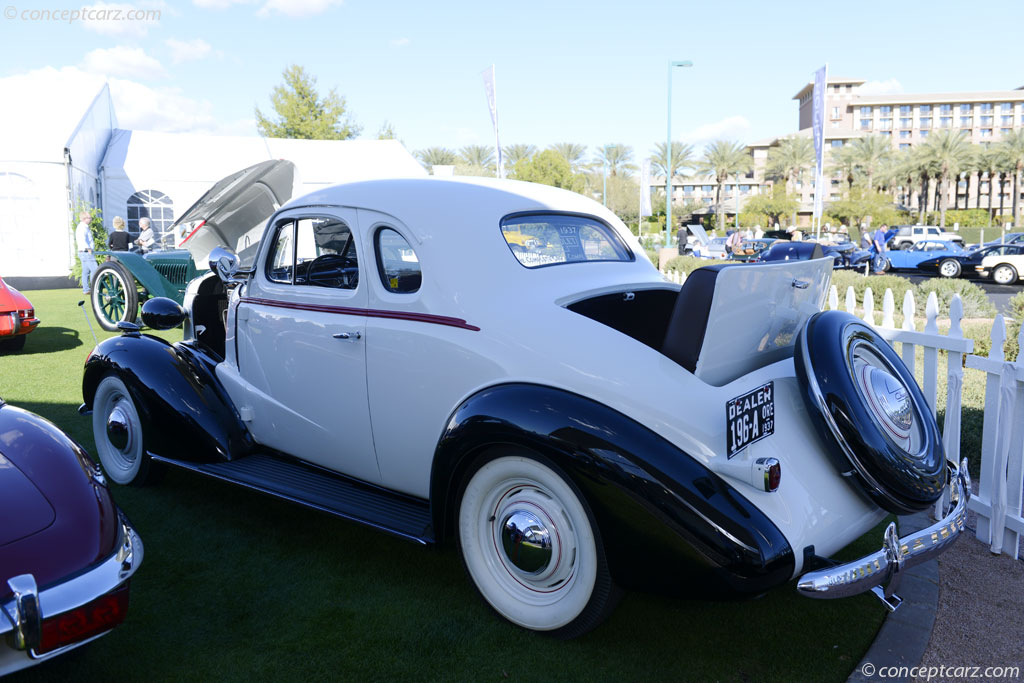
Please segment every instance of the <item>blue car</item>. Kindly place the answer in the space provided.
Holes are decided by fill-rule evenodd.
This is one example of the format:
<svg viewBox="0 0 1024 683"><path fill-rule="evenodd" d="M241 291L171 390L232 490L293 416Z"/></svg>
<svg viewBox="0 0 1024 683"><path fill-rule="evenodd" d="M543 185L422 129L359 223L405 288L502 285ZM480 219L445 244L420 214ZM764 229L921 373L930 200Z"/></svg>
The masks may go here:
<svg viewBox="0 0 1024 683"><path fill-rule="evenodd" d="M885 272L892 270L918 270L921 263L925 261L940 260L941 264L940 271L944 277L957 277L960 273L961 266L956 257L965 255L965 250L953 242L944 240L923 240L904 250L888 250L877 259L878 269ZM943 261L943 257L950 257Z"/></svg>

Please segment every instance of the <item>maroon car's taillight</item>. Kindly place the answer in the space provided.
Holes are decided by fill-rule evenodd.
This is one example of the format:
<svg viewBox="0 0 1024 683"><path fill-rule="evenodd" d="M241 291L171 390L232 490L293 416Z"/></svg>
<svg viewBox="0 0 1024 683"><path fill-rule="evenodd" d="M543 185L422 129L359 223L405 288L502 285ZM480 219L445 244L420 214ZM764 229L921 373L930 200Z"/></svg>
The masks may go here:
<svg viewBox="0 0 1024 683"><path fill-rule="evenodd" d="M112 592L104 595L80 607L46 619L42 622L40 646L36 653L40 654L83 641L107 631L123 622L129 605L129 585L126 583Z"/></svg>

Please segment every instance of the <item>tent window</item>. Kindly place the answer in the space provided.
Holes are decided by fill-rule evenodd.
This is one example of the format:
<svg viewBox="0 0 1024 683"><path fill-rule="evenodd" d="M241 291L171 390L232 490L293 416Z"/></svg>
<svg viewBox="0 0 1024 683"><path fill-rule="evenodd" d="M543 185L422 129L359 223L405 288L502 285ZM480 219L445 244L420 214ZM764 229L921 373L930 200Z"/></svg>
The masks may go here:
<svg viewBox="0 0 1024 683"><path fill-rule="evenodd" d="M139 219L143 217L149 217L158 243L173 243L170 227L174 221L173 208L173 203L170 197L163 193L155 190L143 190L133 194L127 201L126 214L127 228L133 239L140 233Z"/></svg>

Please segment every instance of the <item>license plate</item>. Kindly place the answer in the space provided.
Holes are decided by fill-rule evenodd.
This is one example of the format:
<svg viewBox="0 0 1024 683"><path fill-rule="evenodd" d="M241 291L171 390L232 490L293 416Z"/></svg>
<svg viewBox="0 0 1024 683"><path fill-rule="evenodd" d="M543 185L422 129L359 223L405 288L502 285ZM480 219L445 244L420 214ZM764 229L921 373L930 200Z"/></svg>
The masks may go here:
<svg viewBox="0 0 1024 683"><path fill-rule="evenodd" d="M728 401L726 405L727 427L727 458L731 458L742 449L750 444L774 433L774 382L768 382L760 387Z"/></svg>

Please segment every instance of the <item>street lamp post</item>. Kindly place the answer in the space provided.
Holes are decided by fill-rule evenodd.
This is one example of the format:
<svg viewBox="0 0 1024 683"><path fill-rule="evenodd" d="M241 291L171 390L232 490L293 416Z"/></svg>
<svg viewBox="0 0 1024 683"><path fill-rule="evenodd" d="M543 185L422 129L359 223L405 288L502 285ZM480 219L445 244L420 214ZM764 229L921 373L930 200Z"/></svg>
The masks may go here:
<svg viewBox="0 0 1024 683"><path fill-rule="evenodd" d="M669 248L672 244L672 237L671 233L672 227L671 213L672 193L672 166L671 157L672 143L671 128L672 118L671 114L672 108L672 67L692 67L692 61L685 60L683 61L670 61L668 65L668 86L667 95L668 99L667 124L666 162L665 166L666 178L666 207L665 246Z"/></svg>
<svg viewBox="0 0 1024 683"><path fill-rule="evenodd" d="M735 227L738 231L740 226L739 215L740 203L739 184L738 170L734 175L734 189L736 209L735 220Z"/></svg>

